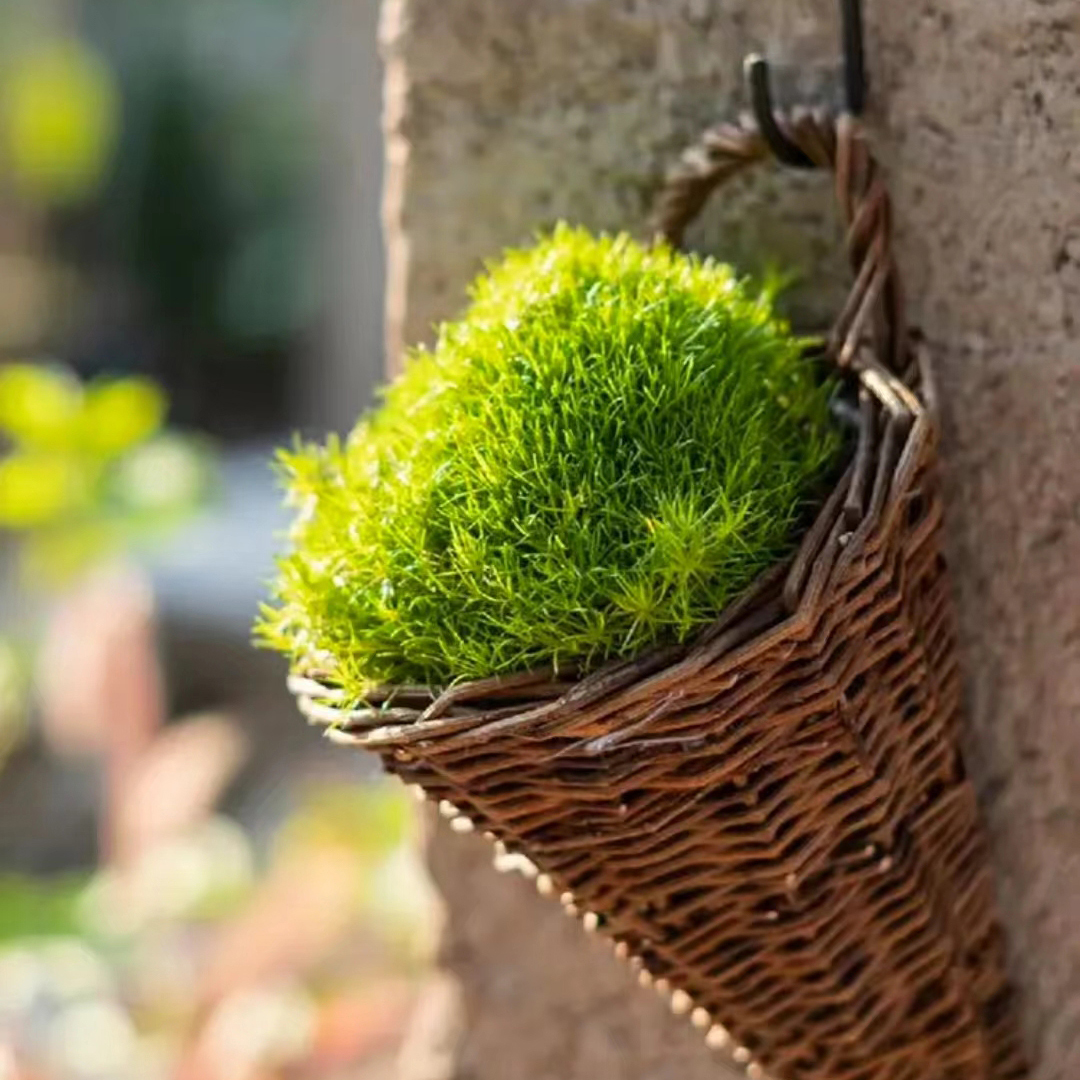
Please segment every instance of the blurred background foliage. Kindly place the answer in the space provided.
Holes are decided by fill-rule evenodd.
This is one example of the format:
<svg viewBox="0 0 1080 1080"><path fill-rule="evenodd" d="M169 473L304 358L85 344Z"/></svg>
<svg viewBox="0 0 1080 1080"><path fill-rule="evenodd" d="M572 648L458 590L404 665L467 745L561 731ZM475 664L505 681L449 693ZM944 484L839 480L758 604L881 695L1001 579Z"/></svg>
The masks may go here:
<svg viewBox="0 0 1080 1080"><path fill-rule="evenodd" d="M212 456L206 444L194 436L163 432L162 425L168 404L159 386L141 377L97 381L84 386L66 369L12 362L0 369L0 433L9 448L0 461L0 527L19 536L20 571L26 585L62 585L81 571L136 540L150 540L194 510L208 491Z"/></svg>
<svg viewBox="0 0 1080 1080"><path fill-rule="evenodd" d="M327 749L297 721L276 660L250 651L247 632L282 522L267 449L304 424L322 429L359 410L380 366L378 204L376 0L314 5L286 0L0 0L0 1079L5 1080L250 1080L388 1076L431 950L434 905L417 859L412 813L363 759ZM364 280L341 286L347 266Z"/></svg>
<svg viewBox="0 0 1080 1080"><path fill-rule="evenodd" d="M183 3L98 0L79 9L78 35L70 33L71 11L50 20L30 4L8 1L0 21L0 115L8 196L38 221L48 248L35 289L65 293L64 320L50 307L47 325L23 317L0 327L0 340L12 349L54 344L59 337L75 349L69 359L82 371L137 370L157 375L170 389L177 419L232 435L268 430L287 421L287 356L313 324L317 307L311 258L319 157L313 144L317 129L297 57L303 50L310 16L296 0L187 0Z"/></svg>

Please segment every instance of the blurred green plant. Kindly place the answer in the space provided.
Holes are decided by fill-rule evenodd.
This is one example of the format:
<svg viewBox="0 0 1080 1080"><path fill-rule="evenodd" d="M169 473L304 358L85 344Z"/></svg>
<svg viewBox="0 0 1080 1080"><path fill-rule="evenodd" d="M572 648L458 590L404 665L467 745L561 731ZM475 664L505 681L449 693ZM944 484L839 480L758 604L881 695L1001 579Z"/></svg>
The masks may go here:
<svg viewBox="0 0 1080 1080"><path fill-rule="evenodd" d="M136 376L83 384L67 369L16 362L0 369L0 434L9 446L0 460L0 528L18 536L24 580L33 585L58 585L121 548L155 537L190 513L207 494L211 473L209 448L199 439L162 430L168 404L159 386Z"/></svg>
<svg viewBox="0 0 1080 1080"><path fill-rule="evenodd" d="M406 824L409 817L400 788L386 784L315 787L302 797L273 844L269 865L258 869L250 835L229 819L212 814L179 836L153 842L133 859L79 878L0 877L0 1038L11 1038L18 1064L45 1080L145 1080L181 1076L194 1080L257 1076L270 1080L327 1075L378 1057L401 1036L416 984L430 955L434 926L430 892ZM88 1022L90 1016L105 1025L101 1032Z"/></svg>
<svg viewBox="0 0 1080 1080"><path fill-rule="evenodd" d="M30 681L29 656L16 643L0 637L0 763L6 760L9 753L21 742L27 727L25 700Z"/></svg>
<svg viewBox="0 0 1080 1080"><path fill-rule="evenodd" d="M100 866L82 876L41 878L0 874L0 1047L11 1047L17 1075L47 1080L236 1080L332 1075L386 1053L401 1036L416 985L432 952L434 923L430 889L412 839L406 793L396 785L344 784L317 774L290 799L290 810L265 843L219 808L246 757L246 741L231 716L208 713L168 719L158 681L153 612L137 581L108 573L82 579L54 615L35 667L42 729L55 752L98 758L103 784L99 815ZM41 453L103 446L94 424L77 419L96 412L56 394L53 408L66 401L67 429L47 410L19 409L17 426ZM142 393L129 395L143 407L117 410L107 453L124 455L126 443L152 444L164 409Z"/></svg>
<svg viewBox="0 0 1080 1080"><path fill-rule="evenodd" d="M0 84L0 127L6 164L18 188L33 201L53 205L68 205L93 195L103 182L117 142L120 122L120 95L110 69L92 48L74 39L51 38L15 52L5 63L6 72Z"/></svg>
<svg viewBox="0 0 1080 1080"><path fill-rule="evenodd" d="M79 930L79 905L89 879L85 874L52 878L39 878L16 875L0 876L0 945L14 941L32 937L73 935Z"/></svg>

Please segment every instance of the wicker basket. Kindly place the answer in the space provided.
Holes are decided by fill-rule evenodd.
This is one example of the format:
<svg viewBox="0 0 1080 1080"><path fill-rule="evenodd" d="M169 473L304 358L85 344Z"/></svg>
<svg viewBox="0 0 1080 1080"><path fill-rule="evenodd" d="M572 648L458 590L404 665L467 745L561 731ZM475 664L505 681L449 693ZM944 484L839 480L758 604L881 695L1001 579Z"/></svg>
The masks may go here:
<svg viewBox="0 0 1080 1080"><path fill-rule="evenodd" d="M797 1080L995 1080L1026 1076L1007 987L981 826L958 746L959 683L948 579L940 550L942 510L935 465L938 441L931 371L906 334L890 244L890 208L885 189L855 121L806 114L784 128L817 166L833 170L856 281L829 340L829 353L859 384L858 437L848 469L790 562L774 569L691 646L662 649L575 680L538 672L459 685L443 693L420 687L390 687L350 710L332 683L332 668L297 672L290 681L304 712L341 742L378 751L389 770L426 791L463 830L476 827L538 868L538 887L616 941L616 948L703 1030L710 1045L729 1048L751 1075ZM661 201L659 230L675 242L717 184L768 155L762 138L749 124L712 129L676 170Z"/></svg>

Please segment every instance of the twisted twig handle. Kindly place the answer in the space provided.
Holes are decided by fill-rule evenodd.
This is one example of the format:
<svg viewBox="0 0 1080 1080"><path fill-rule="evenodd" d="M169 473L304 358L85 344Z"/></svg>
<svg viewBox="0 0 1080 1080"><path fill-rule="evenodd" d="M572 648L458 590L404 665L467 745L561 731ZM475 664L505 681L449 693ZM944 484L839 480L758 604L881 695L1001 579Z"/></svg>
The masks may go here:
<svg viewBox="0 0 1080 1080"><path fill-rule="evenodd" d="M909 348L900 281L892 253L891 203L878 165L868 149L861 125L850 115L835 117L821 111L806 111L775 119L787 138L804 152L816 167L834 174L835 190L846 232L846 245L854 276L853 287L834 324L828 340L828 354L838 366L867 372L885 367L900 375L908 368ZM680 247L686 230L719 186L769 157L769 146L751 120L712 126L684 153L667 178L656 205L652 222L654 235Z"/></svg>

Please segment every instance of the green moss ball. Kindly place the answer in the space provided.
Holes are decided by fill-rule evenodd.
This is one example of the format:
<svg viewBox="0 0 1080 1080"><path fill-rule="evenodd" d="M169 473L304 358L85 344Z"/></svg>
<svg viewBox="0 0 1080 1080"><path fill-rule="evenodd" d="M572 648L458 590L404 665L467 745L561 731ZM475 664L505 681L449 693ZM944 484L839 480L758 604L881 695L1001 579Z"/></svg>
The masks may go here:
<svg viewBox="0 0 1080 1080"><path fill-rule="evenodd" d="M552 664L591 667L661 642L684 641L711 621L762 572L791 553L837 468L843 440L827 406L832 389L803 357L803 346L773 310L771 296L753 291L726 265L562 225L529 249L509 252L472 286L471 305L459 320L442 326L434 348L417 350L377 411L361 421L345 443L300 447L283 456L289 496L299 515L258 633L297 662L332 656L339 683L357 697L373 683L447 683Z"/></svg>

